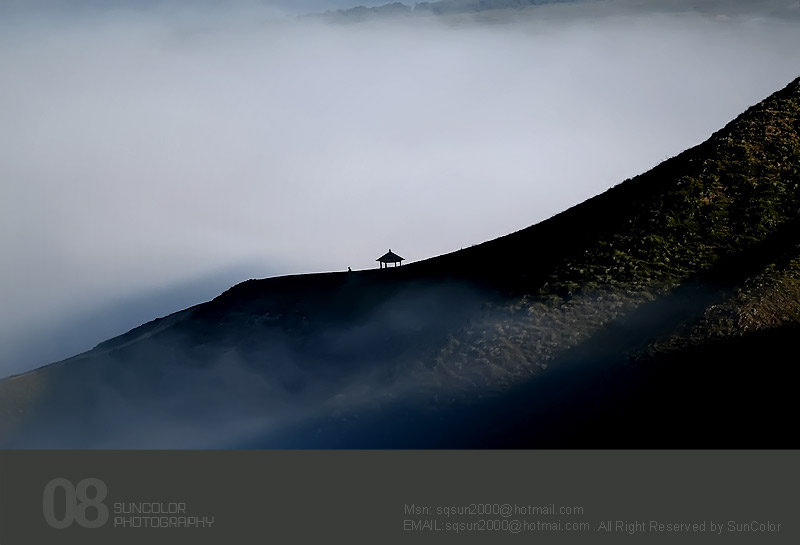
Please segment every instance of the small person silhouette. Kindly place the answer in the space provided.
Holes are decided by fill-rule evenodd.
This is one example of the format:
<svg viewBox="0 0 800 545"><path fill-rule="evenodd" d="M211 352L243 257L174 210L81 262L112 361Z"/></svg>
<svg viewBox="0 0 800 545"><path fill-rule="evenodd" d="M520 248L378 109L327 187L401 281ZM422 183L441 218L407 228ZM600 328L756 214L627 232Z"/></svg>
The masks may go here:
<svg viewBox="0 0 800 545"><path fill-rule="evenodd" d="M352 272L351 268L348 266L348 272Z"/></svg>

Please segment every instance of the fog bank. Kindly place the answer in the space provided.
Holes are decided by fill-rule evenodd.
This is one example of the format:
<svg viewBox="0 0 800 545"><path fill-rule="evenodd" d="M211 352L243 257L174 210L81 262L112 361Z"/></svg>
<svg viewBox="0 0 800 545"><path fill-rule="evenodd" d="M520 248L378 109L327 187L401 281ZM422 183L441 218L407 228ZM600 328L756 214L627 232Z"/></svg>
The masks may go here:
<svg viewBox="0 0 800 545"><path fill-rule="evenodd" d="M593 19L523 20L506 24L450 23L431 18L352 25L265 18L263 8L237 3L224 19L213 16L220 11L115 10L88 17L23 14L15 25L0 25L0 252L0 377L33 366L18 340L32 335L47 344L49 327L116 301L239 267L266 275L369 267L390 247L410 262L475 244L533 224L610 187L699 142L747 108L796 77L800 34L792 24L761 18L713 18L643 14Z"/></svg>

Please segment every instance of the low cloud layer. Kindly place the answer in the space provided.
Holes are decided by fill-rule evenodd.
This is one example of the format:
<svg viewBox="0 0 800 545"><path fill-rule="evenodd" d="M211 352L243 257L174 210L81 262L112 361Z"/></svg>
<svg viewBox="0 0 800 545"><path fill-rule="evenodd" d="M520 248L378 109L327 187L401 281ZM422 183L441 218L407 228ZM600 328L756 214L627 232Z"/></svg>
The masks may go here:
<svg viewBox="0 0 800 545"><path fill-rule="evenodd" d="M796 77L800 36L795 25L767 19L646 16L538 21L534 18L494 25L421 19L349 25L267 18L244 2L220 19L216 9L128 11L121 9L78 18L52 12L18 14L14 24L0 24L0 253L0 376L31 366L31 353L20 348L19 338L41 335L39 343L48 343L47 329L117 301L233 270L246 270L249 276L366 268L390 247L411 262L478 243L533 224L604 190L701 141L746 108Z"/></svg>
<svg viewBox="0 0 800 545"><path fill-rule="evenodd" d="M464 384L425 366L418 359L421 347L435 348L445 332L479 309L485 295L466 285L448 285L406 286L393 293L382 290L365 313L342 318L312 311L302 317L307 327L288 332L282 328L281 309L255 326L252 316L222 325L210 318L221 337L234 338L239 342L202 343L205 317L196 315L172 329L162 325L138 330L136 339L127 339L61 366L53 366L20 385L9 387L13 401L24 390L23 402L6 412L18 418L6 418L0 427L0 448L239 448L253 442L273 448L308 447L321 439L317 427L324 422L325 433L335 433L353 415L370 416L373 409L384 408L398 402L413 403L429 392L431 383L446 384L440 391L457 394ZM362 295L358 287L342 287L352 301ZM294 312L282 317L292 321Z"/></svg>

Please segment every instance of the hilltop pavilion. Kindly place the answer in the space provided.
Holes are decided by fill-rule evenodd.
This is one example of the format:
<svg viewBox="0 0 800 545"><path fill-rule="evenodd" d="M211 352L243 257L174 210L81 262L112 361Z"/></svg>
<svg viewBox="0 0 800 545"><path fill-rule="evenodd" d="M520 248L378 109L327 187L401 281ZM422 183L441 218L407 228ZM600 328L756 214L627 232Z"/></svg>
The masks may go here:
<svg viewBox="0 0 800 545"><path fill-rule="evenodd" d="M403 258L394 253L390 249L387 253L376 260L380 263L380 268L389 267L389 263L393 263L395 266L402 265Z"/></svg>

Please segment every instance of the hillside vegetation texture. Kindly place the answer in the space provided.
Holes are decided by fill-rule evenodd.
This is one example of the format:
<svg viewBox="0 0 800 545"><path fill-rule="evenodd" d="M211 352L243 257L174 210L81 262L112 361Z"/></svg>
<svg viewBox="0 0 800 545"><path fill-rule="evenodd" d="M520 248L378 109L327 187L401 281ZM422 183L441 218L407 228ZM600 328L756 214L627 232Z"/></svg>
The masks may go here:
<svg viewBox="0 0 800 545"><path fill-rule="evenodd" d="M682 286L703 287L716 302L695 317L699 321L691 331L688 324L646 351L678 346L682 335L702 339L741 334L798 321L798 265L800 233L797 226L800 192L800 88L797 79L784 90L753 107L702 144L617 187L542 224L506 237L503 244L528 257L530 264L499 280L521 296L487 319L495 324L492 331L474 328L462 333L471 339L466 343L454 338L440 361L463 366L469 358L456 348L464 343L483 365L499 359L489 357L507 351L508 362L546 363L555 351L589 337L603 325ZM495 256L492 241L463 261L489 262L505 272L505 256ZM492 345L480 354L479 347Z"/></svg>

